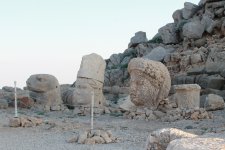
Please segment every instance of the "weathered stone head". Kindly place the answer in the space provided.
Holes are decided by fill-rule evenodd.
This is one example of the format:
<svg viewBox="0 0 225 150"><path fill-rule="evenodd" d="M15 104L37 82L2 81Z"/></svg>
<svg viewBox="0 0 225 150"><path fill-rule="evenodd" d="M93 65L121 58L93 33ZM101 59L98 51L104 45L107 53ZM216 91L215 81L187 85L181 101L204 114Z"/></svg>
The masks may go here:
<svg viewBox="0 0 225 150"><path fill-rule="evenodd" d="M144 106L153 109L157 109L158 106L161 100L165 99L168 96L171 85L171 79L167 68L160 62L158 62L141 58L135 58L130 61L130 62L128 66L128 73L129 71L131 77L130 84L130 94L131 100L135 105L140 106Z"/></svg>
<svg viewBox="0 0 225 150"><path fill-rule="evenodd" d="M38 75L34 75L30 76L26 83L27 83L27 87L30 92L30 96L37 101L37 103L43 104L46 111L47 110L60 110L61 108L62 102L60 92L60 87L58 81L54 76L46 74L36 74Z"/></svg>
<svg viewBox="0 0 225 150"><path fill-rule="evenodd" d="M82 57L82 60L79 71L78 70L77 78L84 78L93 79L103 83L104 81L104 75L106 64L105 60L100 56L94 53L88 55L86 55Z"/></svg>
<svg viewBox="0 0 225 150"><path fill-rule="evenodd" d="M84 56L83 56L79 71L78 72L77 79L74 92L73 91L72 104L75 105L90 105L91 103L92 96L92 92L94 92L95 106L102 106L105 100L102 92L104 79L104 75L106 64L103 58L100 56L96 54L92 54Z"/></svg>
<svg viewBox="0 0 225 150"><path fill-rule="evenodd" d="M27 81L26 80L27 86L27 88L32 91L39 92L44 92L49 91L54 89L59 88L59 84L57 79L54 76L46 74L38 74L34 75L31 75Z"/></svg>

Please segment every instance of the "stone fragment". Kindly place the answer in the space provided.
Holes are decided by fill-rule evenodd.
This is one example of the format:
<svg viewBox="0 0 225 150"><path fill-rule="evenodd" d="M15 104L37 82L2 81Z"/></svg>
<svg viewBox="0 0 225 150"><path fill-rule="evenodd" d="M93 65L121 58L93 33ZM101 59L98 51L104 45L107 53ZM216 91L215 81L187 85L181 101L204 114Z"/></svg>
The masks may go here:
<svg viewBox="0 0 225 150"><path fill-rule="evenodd" d="M178 108L186 108L190 109L195 108L199 108L200 106L200 93L201 87L199 85L195 84L184 84L182 85L174 85L173 87L175 90L175 94L174 96L176 100Z"/></svg>
<svg viewBox="0 0 225 150"><path fill-rule="evenodd" d="M192 138L197 136L198 135L191 134L178 129L172 128L164 128L166 129L162 129L152 132L148 137L146 146L146 150L166 150L166 149L170 142L176 139L187 138Z"/></svg>
<svg viewBox="0 0 225 150"><path fill-rule="evenodd" d="M138 45L139 43L143 43L148 41L146 35L146 33L141 31L137 32L136 32L134 37L132 37L128 46L130 49L130 47L134 47Z"/></svg>

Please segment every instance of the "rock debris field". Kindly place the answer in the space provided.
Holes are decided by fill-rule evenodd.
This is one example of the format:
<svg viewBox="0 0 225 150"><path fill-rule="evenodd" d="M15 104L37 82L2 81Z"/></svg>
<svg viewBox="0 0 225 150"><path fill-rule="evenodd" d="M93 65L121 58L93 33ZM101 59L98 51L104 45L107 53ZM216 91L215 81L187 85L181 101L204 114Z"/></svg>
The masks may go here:
<svg viewBox="0 0 225 150"><path fill-rule="evenodd" d="M128 150L137 150L146 148L146 143L148 135L152 132L158 129L165 128L175 128L180 129L187 132L192 133L199 135L210 133L222 133L225 129L225 114L224 110L217 111L213 112L214 116L214 119L197 121L189 120L183 120L172 122L151 121L133 120L125 119L121 116L119 117L108 115L102 115L94 118L94 129L100 129L111 130L111 131L115 137L118 137L118 143L87 145L73 143L69 143L66 141L72 137L80 131L90 129L90 116L78 116L74 115L73 111L61 112L51 112L40 114L42 113L24 109L19 110L21 116L31 116L39 118L43 120L43 122L40 126L24 128L26 127L13 128L8 126L9 119L14 117L14 110L10 108L6 110L0 110L0 134L1 132L0 141L0 149L9 150L41 150L68 150L72 149L87 150Z"/></svg>

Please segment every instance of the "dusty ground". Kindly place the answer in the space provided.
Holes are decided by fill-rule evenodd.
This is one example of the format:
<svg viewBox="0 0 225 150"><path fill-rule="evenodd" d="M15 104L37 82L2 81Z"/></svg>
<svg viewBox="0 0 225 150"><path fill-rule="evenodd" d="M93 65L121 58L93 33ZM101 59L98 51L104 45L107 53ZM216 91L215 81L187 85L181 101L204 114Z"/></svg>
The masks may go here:
<svg viewBox="0 0 225 150"><path fill-rule="evenodd" d="M138 150L144 149L147 137L150 132L162 128L169 127L173 127L201 135L202 134L213 132L219 133L225 131L225 111L218 111L214 112L214 119L208 120L197 121L185 120L173 122L169 122L151 121L150 122L135 120L128 120L121 117L117 117L109 115L105 115L97 117L95 117L95 122L94 127L100 129L107 129L112 131L113 135L120 138L120 142L116 143L97 145L84 145L73 143L67 143L66 140L70 139L75 134L82 130L89 129L90 127L90 117L86 116L78 116L74 115L72 111L66 112L55 112L45 113L37 111L24 109L19 111L20 115L33 116L42 118L45 122L41 126L29 128L12 128L8 127L8 122L9 118L13 117L14 109L8 109L6 110L0 110L0 149L9 150L72 150L76 149L83 150Z"/></svg>

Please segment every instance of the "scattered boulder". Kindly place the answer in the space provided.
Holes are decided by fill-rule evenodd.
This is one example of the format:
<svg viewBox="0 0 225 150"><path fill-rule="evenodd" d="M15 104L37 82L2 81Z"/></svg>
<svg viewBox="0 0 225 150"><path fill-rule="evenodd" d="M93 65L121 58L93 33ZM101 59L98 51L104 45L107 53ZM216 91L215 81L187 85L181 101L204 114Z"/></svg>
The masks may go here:
<svg viewBox="0 0 225 150"><path fill-rule="evenodd" d="M146 150L166 150L170 142L176 139L187 138L193 138L198 136L190 133L188 133L178 129L172 128L164 128L166 129L162 129L152 132L148 137L146 146Z"/></svg>
<svg viewBox="0 0 225 150"><path fill-rule="evenodd" d="M201 96L201 107L205 108L207 110L212 111L217 110L224 109L224 101L222 97L218 95L212 94L208 94L210 95L205 95Z"/></svg>
<svg viewBox="0 0 225 150"><path fill-rule="evenodd" d="M134 47L138 45L140 43L147 42L148 40L146 36L146 33L141 31L137 32L136 32L134 37L132 37L128 46L130 49L130 47Z"/></svg>
<svg viewBox="0 0 225 150"><path fill-rule="evenodd" d="M170 23L166 25L158 30L159 34L162 38L164 44L174 44L179 43L179 39L176 31L176 27L175 23Z"/></svg>
<svg viewBox="0 0 225 150"><path fill-rule="evenodd" d="M162 61L164 58L168 53L166 49L160 46L155 48L150 52L150 53L143 57L144 58L151 60L158 61Z"/></svg>
<svg viewBox="0 0 225 150"><path fill-rule="evenodd" d="M194 4L189 2L185 2L184 4L184 8L182 10L182 17L185 19L189 19L195 14L198 9L198 6Z"/></svg>
<svg viewBox="0 0 225 150"><path fill-rule="evenodd" d="M184 25L183 28L183 36L188 38L189 39L198 39L202 38L202 35L205 29L204 25L200 23L202 22L198 21L192 21L194 22L189 22Z"/></svg>
<svg viewBox="0 0 225 150"><path fill-rule="evenodd" d="M180 10L176 10L173 14L172 16L174 20L174 23L176 23L180 22L183 18L182 14L182 10L178 9Z"/></svg>
<svg viewBox="0 0 225 150"><path fill-rule="evenodd" d="M26 83L27 83L27 87L30 92L30 96L31 98L36 100L36 102L42 105L44 105L44 109L48 111L53 110L60 110L62 106L62 102L60 90L60 86L57 79L54 76L46 74L38 74L30 76Z"/></svg>
<svg viewBox="0 0 225 150"><path fill-rule="evenodd" d="M168 70L162 63L150 60L148 60L141 58L135 58L130 61L130 62L128 66L128 71L130 74L131 78L130 93L131 101L137 106L145 106L153 109L154 111L158 106L160 101L164 99L168 96L170 90L171 84L170 74L169 74Z"/></svg>

